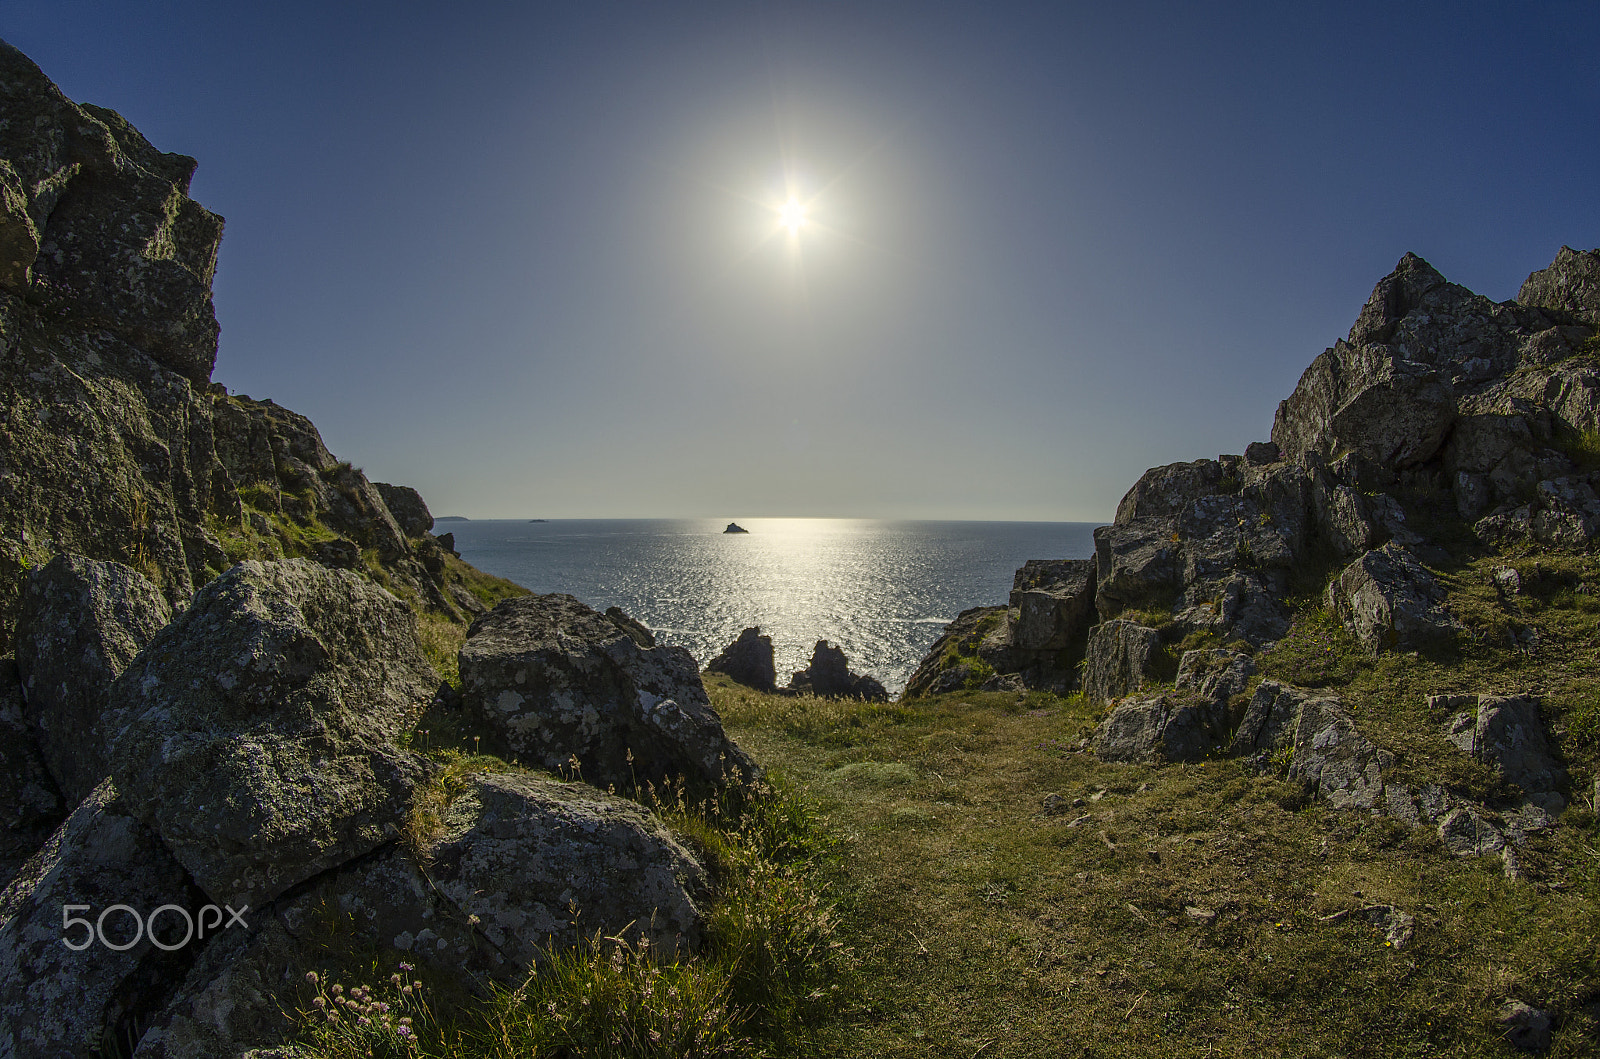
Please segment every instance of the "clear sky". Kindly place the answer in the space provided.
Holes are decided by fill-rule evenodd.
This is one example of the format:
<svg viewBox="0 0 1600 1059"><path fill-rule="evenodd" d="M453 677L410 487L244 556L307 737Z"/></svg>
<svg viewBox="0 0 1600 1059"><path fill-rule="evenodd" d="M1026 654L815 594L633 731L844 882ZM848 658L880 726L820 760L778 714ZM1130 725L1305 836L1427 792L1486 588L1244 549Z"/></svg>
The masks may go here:
<svg viewBox="0 0 1600 1059"><path fill-rule="evenodd" d="M199 158L193 196L228 219L215 290L222 335L215 380L310 415L333 450L379 479L418 486L435 512L487 517L803 516L1103 520L1146 466L1231 452L1268 436L1273 411L1314 355L1346 332L1373 285L1409 249L1470 288L1503 300L1562 246L1600 246L1600 6L1591 2L1273 3L432 3L2 0L0 35L30 55L72 98L117 109L159 147ZM808 208L792 234L778 212L791 195Z"/></svg>

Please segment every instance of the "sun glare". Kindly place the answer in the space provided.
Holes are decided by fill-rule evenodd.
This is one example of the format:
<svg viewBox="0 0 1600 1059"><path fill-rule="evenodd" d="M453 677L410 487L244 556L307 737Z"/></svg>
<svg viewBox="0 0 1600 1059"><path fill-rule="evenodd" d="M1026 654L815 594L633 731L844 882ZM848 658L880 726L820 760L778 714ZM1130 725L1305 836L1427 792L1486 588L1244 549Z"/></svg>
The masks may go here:
<svg viewBox="0 0 1600 1059"><path fill-rule="evenodd" d="M806 221L806 211L804 205L795 200L791 199L780 210L781 223L787 227L792 233L797 231Z"/></svg>

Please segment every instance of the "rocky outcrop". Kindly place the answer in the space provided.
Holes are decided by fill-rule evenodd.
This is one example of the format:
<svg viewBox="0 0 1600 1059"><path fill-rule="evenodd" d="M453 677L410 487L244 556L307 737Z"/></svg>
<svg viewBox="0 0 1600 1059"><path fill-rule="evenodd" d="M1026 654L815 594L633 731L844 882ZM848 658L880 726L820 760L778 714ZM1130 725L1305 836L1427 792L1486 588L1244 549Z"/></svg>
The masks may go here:
<svg viewBox="0 0 1600 1059"><path fill-rule="evenodd" d="M1529 802L1554 815L1567 805L1560 789L1568 777L1550 747L1537 701L1527 696L1477 695L1475 702L1470 696L1433 696L1429 707L1447 710L1475 704L1475 711L1452 714L1446 729L1446 738L1455 746L1490 767L1503 781L1515 785Z"/></svg>
<svg viewBox="0 0 1600 1059"><path fill-rule="evenodd" d="M1210 756L1226 740L1228 715L1226 706L1191 693L1174 692L1154 695L1131 696L1120 701L1097 728L1091 741L1091 748L1102 760L1129 762L1194 761Z"/></svg>
<svg viewBox="0 0 1600 1059"><path fill-rule="evenodd" d="M978 687L1011 661L1007 621L1009 608L1001 606L971 608L960 613L955 621L948 624L914 671L902 693L903 700Z"/></svg>
<svg viewBox="0 0 1600 1059"><path fill-rule="evenodd" d="M1081 640L1095 620L1095 563L1090 560L1031 560L1017 571L1009 601L1013 613L1009 618L1011 646L1022 652L1061 652Z"/></svg>
<svg viewBox="0 0 1600 1059"><path fill-rule="evenodd" d="M1374 653L1385 651L1439 650L1453 645L1461 627L1441 604L1444 595L1431 575L1404 547L1392 542L1369 552L1345 569L1328 587L1327 604L1356 639Z"/></svg>
<svg viewBox="0 0 1600 1059"><path fill-rule="evenodd" d="M1563 245L1550 267L1532 273L1522 285L1516 300L1521 305L1546 309L1572 315L1576 319L1592 325L1600 325L1600 251L1581 252Z"/></svg>
<svg viewBox="0 0 1600 1059"><path fill-rule="evenodd" d="M703 917L696 901L708 882L701 864L637 805L584 786L522 774L487 774L470 777L468 789L444 813L442 833L427 847L431 874L441 893L463 912L476 917L483 935L517 968L529 967L549 948L568 946L596 934L647 939L655 950L668 954L687 953L700 945Z"/></svg>
<svg viewBox="0 0 1600 1059"><path fill-rule="evenodd" d="M464 703L475 723L517 758L546 768L570 771L575 760L581 777L594 785L632 792L639 785L683 777L696 784L724 785L753 779L759 770L723 732L720 718L710 704L692 656L683 648L655 645L648 631L634 622L600 614L568 595L546 595L507 600L473 623L458 657Z"/></svg>
<svg viewBox="0 0 1600 1059"><path fill-rule="evenodd" d="M107 696L114 680L172 617L171 608L153 584L135 570L121 564L63 555L28 577L17 628L17 660L26 702L25 714L36 731L41 752L59 788L73 804L87 796L111 771L100 734L104 731Z"/></svg>
<svg viewBox="0 0 1600 1059"><path fill-rule="evenodd" d="M434 520L426 504L418 491L410 487L385 483L373 484L401 531L409 538L418 538L431 531L434 525Z"/></svg>
<svg viewBox="0 0 1600 1059"><path fill-rule="evenodd" d="M203 906L186 874L154 832L138 821L108 780L83 801L0 897L0 1054L15 1056L89 1056L103 1038L121 1041L123 1028L166 1003L196 950L184 942L184 919L170 912L158 919L153 937L143 918L171 903L192 911Z"/></svg>
<svg viewBox="0 0 1600 1059"><path fill-rule="evenodd" d="M426 768L420 759L396 748L393 742L430 702L438 680L420 652L413 617L401 602L362 578L298 559L274 563L244 562L202 589L186 612L158 635L114 684L106 735L114 774L138 816L154 828L213 901L260 905L285 889L390 841Z"/></svg>
<svg viewBox="0 0 1600 1059"><path fill-rule="evenodd" d="M762 634L759 627L750 627L741 631L738 637L705 667L707 672L722 673L739 684L769 693L776 689L776 674L772 639Z"/></svg>
<svg viewBox="0 0 1600 1059"><path fill-rule="evenodd" d="M821 639L815 644L812 657L805 670L794 672L786 691L832 698L851 698L869 701L888 701L888 694L882 684L873 677L852 672L842 649Z"/></svg>

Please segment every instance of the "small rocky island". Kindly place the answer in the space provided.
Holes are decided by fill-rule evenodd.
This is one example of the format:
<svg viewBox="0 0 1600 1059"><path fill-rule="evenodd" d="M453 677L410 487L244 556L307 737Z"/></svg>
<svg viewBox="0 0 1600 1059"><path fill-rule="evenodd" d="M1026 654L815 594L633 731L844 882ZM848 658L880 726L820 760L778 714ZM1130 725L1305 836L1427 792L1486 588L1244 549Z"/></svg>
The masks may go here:
<svg viewBox="0 0 1600 1059"><path fill-rule="evenodd" d="M722 533L727 534L742 534L750 532L735 522L730 522Z"/></svg>

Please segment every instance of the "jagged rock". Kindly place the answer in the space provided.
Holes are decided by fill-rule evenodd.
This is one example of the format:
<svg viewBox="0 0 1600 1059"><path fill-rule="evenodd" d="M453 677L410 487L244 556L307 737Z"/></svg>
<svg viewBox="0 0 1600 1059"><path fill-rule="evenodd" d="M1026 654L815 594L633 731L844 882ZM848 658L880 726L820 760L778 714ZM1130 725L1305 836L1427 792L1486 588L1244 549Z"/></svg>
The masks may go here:
<svg viewBox="0 0 1600 1059"><path fill-rule="evenodd" d="M360 577L302 560L242 563L200 590L190 607L140 654L112 687L108 743L114 774L138 816L151 825L214 901L259 905L303 880L373 849L394 836L416 784L427 772L426 762L393 746L395 739L431 701L438 678L422 655L412 615L397 599Z"/></svg>
<svg viewBox="0 0 1600 1059"><path fill-rule="evenodd" d="M1600 250L1578 251L1563 245L1550 266L1531 274L1520 288L1517 299L1520 304L1569 312L1592 322L1600 322L1594 314L1600 314Z"/></svg>
<svg viewBox="0 0 1600 1059"><path fill-rule="evenodd" d="M434 520L420 493L414 488L386 483L373 483L396 523L407 538L417 538L431 531L434 525Z"/></svg>
<svg viewBox="0 0 1600 1059"><path fill-rule="evenodd" d="M988 666L999 669L1009 668L1008 608L1002 606L970 608L960 613L954 621L948 624L923 658L909 680L901 698L908 699L960 690L968 686L979 669L973 664L981 659ZM1002 663L999 667L987 660L992 657Z"/></svg>
<svg viewBox="0 0 1600 1059"><path fill-rule="evenodd" d="M1506 781L1519 787L1533 803L1550 813L1559 812L1566 805L1559 789L1566 779L1566 772L1557 763L1546 736L1537 701L1527 696L1506 697L1480 694L1476 701L1476 714L1464 713L1452 717L1447 727L1446 738L1464 752L1487 764ZM1463 697L1433 697L1429 703L1447 709L1466 704Z"/></svg>
<svg viewBox="0 0 1600 1059"><path fill-rule="evenodd" d="M0 41L0 110L8 117L0 131L0 155L10 163L9 271L14 289L27 279L67 293L70 309L145 351L160 363L200 385L208 379L216 356L218 331L210 291L223 221L187 197L195 160L158 151L114 111L71 103L22 52ZM28 261L28 246L37 245L37 255Z"/></svg>
<svg viewBox="0 0 1600 1059"><path fill-rule="evenodd" d="M1175 519L1166 517L1140 517L1128 523L1097 528L1094 532L1097 568L1096 608L1102 618L1113 617L1129 608L1169 605L1181 587L1182 557Z"/></svg>
<svg viewBox="0 0 1600 1059"><path fill-rule="evenodd" d="M1282 457L1278 447L1274 442L1254 442L1247 445L1244 455L1245 462L1253 466L1265 466L1279 461Z"/></svg>
<svg viewBox="0 0 1600 1059"><path fill-rule="evenodd" d="M1175 685L1176 689L1194 691L1208 700L1226 704L1232 697L1244 693L1252 676L1257 672L1254 660L1248 654L1222 649L1187 650L1180 658Z"/></svg>
<svg viewBox="0 0 1600 1059"><path fill-rule="evenodd" d="M1123 620L1112 620L1090 630L1083 681L1083 693L1090 699L1102 701L1113 700L1136 690L1158 670L1165 657L1158 630Z"/></svg>
<svg viewBox="0 0 1600 1059"><path fill-rule="evenodd" d="M1440 649L1454 643L1460 626L1440 604L1443 596L1432 576L1400 545L1392 541L1355 561L1328 586L1327 602L1353 636L1372 652Z"/></svg>
<svg viewBox="0 0 1600 1059"><path fill-rule="evenodd" d="M1011 644L1018 649L1032 651L1060 651L1084 635L1095 619L1095 562L1091 560L1029 560L1016 572L1009 602L1015 614L1010 623Z"/></svg>
<svg viewBox="0 0 1600 1059"><path fill-rule="evenodd" d="M1190 761L1203 759L1225 742L1227 727L1227 707L1192 695L1163 694L1148 696L1131 696L1121 701L1097 728L1091 741L1092 749L1103 761Z"/></svg>
<svg viewBox="0 0 1600 1059"><path fill-rule="evenodd" d="M1289 773L1291 779L1300 780L1335 808L1366 809L1380 808L1383 804L1385 773L1393 764L1393 755L1373 744L1357 730L1352 720L1336 698L1307 698L1301 703L1294 736L1294 753Z"/></svg>
<svg viewBox="0 0 1600 1059"><path fill-rule="evenodd" d="M1205 459L1186 463L1175 463L1147 470L1119 503L1115 518L1116 525L1127 525L1139 519L1178 516L1195 500L1218 493L1224 476L1221 462Z"/></svg>
<svg viewBox="0 0 1600 1059"><path fill-rule="evenodd" d="M788 691L812 694L821 697L836 697L862 699L868 701L887 701L888 695L882 684L872 677L851 672L842 649L820 639L814 647L813 655L806 669L793 673L788 686Z"/></svg>
<svg viewBox="0 0 1600 1059"><path fill-rule="evenodd" d="M25 714L38 733L40 749L60 789L73 805L87 796L111 771L99 734L103 732L108 693L113 680L172 618L172 611L158 589L139 572L121 564L62 554L28 578L17 626L17 661L26 698Z"/></svg>
<svg viewBox="0 0 1600 1059"><path fill-rule="evenodd" d="M180 943L185 935L182 917L170 911L157 919L156 945L142 923L135 929L131 913L111 908L122 904L144 918L169 903L195 914L206 902L157 836L134 817L109 780L94 790L73 812L0 897L0 1055L23 1057L90 1056L104 1037L116 1039L116 1032L161 1009L176 989L197 949ZM66 916L89 923L65 925Z"/></svg>
<svg viewBox="0 0 1600 1059"><path fill-rule="evenodd" d="M443 815L443 832L426 848L440 892L465 913L478 917L481 932L514 966L527 967L548 947L570 945L585 937L627 935L647 938L653 948L668 955L690 953L700 944L704 919L698 903L707 883L703 867L660 824L634 804L584 786L525 774L478 774Z"/></svg>
<svg viewBox="0 0 1600 1059"><path fill-rule="evenodd" d="M762 634L759 626L743 629L736 639L705 667L707 671L722 673L737 683L766 692L776 690L776 672L771 638Z"/></svg>
<svg viewBox="0 0 1600 1059"><path fill-rule="evenodd" d="M685 648L642 645L632 624L599 614L568 595L535 595L504 601L473 623L459 655L464 705L474 720L516 756L550 769L568 768L576 757L582 778L598 786L630 791L640 784L682 776L696 783L719 785L753 779L760 771L726 734L707 697L693 658Z"/></svg>
<svg viewBox="0 0 1600 1059"><path fill-rule="evenodd" d="M32 732L24 720L19 673L12 658L0 658L0 889L9 883L23 863L41 847L66 815L67 807L43 760Z"/></svg>

